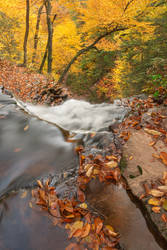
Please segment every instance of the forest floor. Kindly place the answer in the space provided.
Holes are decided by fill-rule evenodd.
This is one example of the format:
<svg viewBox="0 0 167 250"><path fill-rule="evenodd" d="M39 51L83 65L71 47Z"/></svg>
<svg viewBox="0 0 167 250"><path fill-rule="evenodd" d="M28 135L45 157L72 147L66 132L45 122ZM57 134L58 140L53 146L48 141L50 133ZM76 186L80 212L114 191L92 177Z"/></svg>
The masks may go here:
<svg viewBox="0 0 167 250"><path fill-rule="evenodd" d="M134 98L128 102L128 106L132 109L128 118L118 127L113 129L113 131L121 141L122 148L119 152L114 148L112 154L104 157L97 155L93 159L92 155L87 155L84 148L80 147L75 150L79 153L80 164L78 182L78 201L72 200L61 200L57 197L53 187L49 187L49 181L45 183L38 182L39 186L38 192L34 192L35 199L38 199L38 204L43 206L52 216L61 218L55 223L63 222L67 223L66 228L70 231L69 238L76 237L81 243L96 246L105 245L107 249L114 249L118 241L118 234L114 232L113 228L108 225L104 225L102 219L98 217L92 219L90 211L88 212L84 194L86 186L92 179L98 178L100 182L110 183L111 182L122 182L122 175L126 180L127 184L133 194L142 204L155 227L161 235L167 242L167 112L166 101L160 105L156 103L150 97L143 100L139 98ZM43 75L30 72L24 68L16 66L8 62L0 60L0 85L23 101L34 102L41 104L46 103L52 105L59 104L68 97L73 95L67 89L60 86L55 86L55 82ZM78 246L73 242L69 249ZM84 221L80 219L84 217Z"/></svg>

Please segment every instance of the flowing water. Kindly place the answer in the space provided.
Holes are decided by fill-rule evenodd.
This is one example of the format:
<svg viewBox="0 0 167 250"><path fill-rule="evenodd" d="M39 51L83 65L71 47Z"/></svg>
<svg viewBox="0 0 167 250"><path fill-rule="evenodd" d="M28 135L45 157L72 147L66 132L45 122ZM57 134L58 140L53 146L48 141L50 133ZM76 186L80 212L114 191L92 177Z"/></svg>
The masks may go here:
<svg viewBox="0 0 167 250"><path fill-rule="evenodd" d="M66 138L72 133L80 133L75 137L80 139L87 138L85 134L92 131L102 135L106 133L109 137L109 127L121 122L128 113L128 108L124 107L120 101L117 101L113 104L99 104L93 105L87 102L74 100L70 100L61 105L56 107L38 106L27 104L14 100L7 96L0 94L0 198L2 199L0 205L0 249L7 250L35 250L54 249L63 250L68 245L67 236L63 229L55 227L46 214L32 209L29 203L31 195L29 191L22 191L25 186L29 190L33 187L36 180L42 177L55 176L55 183L59 183L59 188L60 192L66 185L62 176L75 176L77 171L78 164L78 160L74 149L78 139L74 142L67 142ZM120 230L122 236L121 241L124 249L131 250L155 250L161 249L157 244L147 227L144 219L135 206L130 200L126 192L115 189L109 190L104 196L108 199L101 203L94 202L99 195L103 193L103 188L98 190L97 187L88 197L89 203L101 212L101 206L103 202L103 210L111 224L113 223L118 231ZM137 243L140 247L134 248ZM67 189L73 188L72 184ZM148 241L153 242L148 246ZM24 109L27 113L24 112L20 109ZM13 194L14 189L17 193ZM8 192L9 196L5 196ZM110 199L107 195L110 194Z"/></svg>

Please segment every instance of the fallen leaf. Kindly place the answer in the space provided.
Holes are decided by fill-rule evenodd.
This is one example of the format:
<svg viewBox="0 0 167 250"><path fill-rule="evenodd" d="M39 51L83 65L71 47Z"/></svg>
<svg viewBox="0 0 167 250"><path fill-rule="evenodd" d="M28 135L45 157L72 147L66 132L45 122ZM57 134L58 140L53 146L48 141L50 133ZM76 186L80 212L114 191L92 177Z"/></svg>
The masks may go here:
<svg viewBox="0 0 167 250"><path fill-rule="evenodd" d="M75 233L77 234L77 230L80 229L80 231L83 227L83 221L77 221L73 223L70 228L71 231L69 235L69 238L72 238ZM79 231L80 236L81 234L81 232Z"/></svg>
<svg viewBox="0 0 167 250"><path fill-rule="evenodd" d="M154 141L153 141L149 143L149 146L153 146L157 143Z"/></svg>
<svg viewBox="0 0 167 250"><path fill-rule="evenodd" d="M82 231L81 238L84 238L88 236L90 232L91 227L89 223L86 223L83 228Z"/></svg>
<svg viewBox="0 0 167 250"><path fill-rule="evenodd" d="M155 198L152 198L148 200L148 204L156 206L160 206L161 203L160 200L159 200Z"/></svg>
<svg viewBox="0 0 167 250"><path fill-rule="evenodd" d="M159 207L152 207L152 211L155 213L160 213L160 209L162 208Z"/></svg>
<svg viewBox="0 0 167 250"><path fill-rule="evenodd" d="M163 192L167 192L167 186L166 185L164 186L158 186L158 189Z"/></svg>
<svg viewBox="0 0 167 250"><path fill-rule="evenodd" d="M90 177L93 171L93 167L94 169L93 165L92 167L90 167L86 173L86 176L89 177Z"/></svg>
<svg viewBox="0 0 167 250"><path fill-rule="evenodd" d="M151 191L150 189L150 194L155 197L162 197L164 194L164 192L162 192L156 189L152 189Z"/></svg>
<svg viewBox="0 0 167 250"><path fill-rule="evenodd" d="M167 165L167 153L165 152L161 152L160 155L160 157L165 165Z"/></svg>
<svg viewBox="0 0 167 250"><path fill-rule="evenodd" d="M32 202L29 202L29 207L32 208L33 206L32 207Z"/></svg>
<svg viewBox="0 0 167 250"><path fill-rule="evenodd" d="M103 227L103 222L98 216L97 219L96 217L94 221L96 233L97 233L98 235Z"/></svg>
<svg viewBox="0 0 167 250"><path fill-rule="evenodd" d="M94 175L98 175L100 172L100 170L98 169L94 169L93 172Z"/></svg>
<svg viewBox="0 0 167 250"><path fill-rule="evenodd" d="M112 168L114 168L118 166L118 163L115 161L112 161L105 163L105 166Z"/></svg>
<svg viewBox="0 0 167 250"><path fill-rule="evenodd" d="M118 236L118 233L114 232L114 230L112 226L108 225L104 226L106 227L108 232L111 236L116 237Z"/></svg>
<svg viewBox="0 0 167 250"><path fill-rule="evenodd" d="M24 199L27 195L27 190L26 190L21 194L20 198Z"/></svg>
<svg viewBox="0 0 167 250"><path fill-rule="evenodd" d="M78 200L83 203L85 200L85 196L84 192L83 192L79 189L78 188L77 197L78 195Z"/></svg>
<svg viewBox="0 0 167 250"><path fill-rule="evenodd" d="M158 131L145 128L144 127L144 131L148 133L149 134L157 136L160 136L161 134L162 133Z"/></svg>
<svg viewBox="0 0 167 250"><path fill-rule="evenodd" d="M129 160L132 160L133 158L133 156L131 156L130 155Z"/></svg>
<svg viewBox="0 0 167 250"><path fill-rule="evenodd" d="M163 203L163 209L167 211L167 200L165 199Z"/></svg>
<svg viewBox="0 0 167 250"><path fill-rule="evenodd" d="M29 129L29 125L28 125L24 127L24 131L27 131Z"/></svg>
<svg viewBox="0 0 167 250"><path fill-rule="evenodd" d="M161 218L166 224L167 222L167 218L166 214L162 214Z"/></svg>
<svg viewBox="0 0 167 250"><path fill-rule="evenodd" d="M37 180L37 183L40 188L43 188L43 185L41 181L39 180Z"/></svg>
<svg viewBox="0 0 167 250"><path fill-rule="evenodd" d="M118 158L115 156L111 155L107 155L106 158L108 160L116 160L117 162Z"/></svg>
<svg viewBox="0 0 167 250"><path fill-rule="evenodd" d="M160 156L156 154L153 153L152 156L155 158L160 159Z"/></svg>
<svg viewBox="0 0 167 250"><path fill-rule="evenodd" d="M14 151L15 153L23 151L22 150L22 148L15 148Z"/></svg>
<svg viewBox="0 0 167 250"><path fill-rule="evenodd" d="M87 209L87 204L85 203L83 203L78 206L83 209Z"/></svg>

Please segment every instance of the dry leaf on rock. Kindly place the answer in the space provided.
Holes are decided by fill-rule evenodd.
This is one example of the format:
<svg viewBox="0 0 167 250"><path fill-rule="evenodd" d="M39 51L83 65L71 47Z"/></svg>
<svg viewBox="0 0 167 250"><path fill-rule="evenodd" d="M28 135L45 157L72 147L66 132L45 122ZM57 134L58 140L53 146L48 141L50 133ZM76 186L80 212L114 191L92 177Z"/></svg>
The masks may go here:
<svg viewBox="0 0 167 250"><path fill-rule="evenodd" d="M164 192L162 192L156 189L152 189L151 191L150 189L150 194L155 197L162 197L164 194Z"/></svg>
<svg viewBox="0 0 167 250"><path fill-rule="evenodd" d="M167 165L167 153L165 152L161 152L160 155L160 157L165 165Z"/></svg>
<svg viewBox="0 0 167 250"><path fill-rule="evenodd" d="M158 189L163 192L167 192L167 186L166 185L164 186L158 186Z"/></svg>
<svg viewBox="0 0 167 250"><path fill-rule="evenodd" d="M149 128L144 128L144 131L148 133L149 134L157 136L160 136L161 134L161 132L155 130L147 129Z"/></svg>

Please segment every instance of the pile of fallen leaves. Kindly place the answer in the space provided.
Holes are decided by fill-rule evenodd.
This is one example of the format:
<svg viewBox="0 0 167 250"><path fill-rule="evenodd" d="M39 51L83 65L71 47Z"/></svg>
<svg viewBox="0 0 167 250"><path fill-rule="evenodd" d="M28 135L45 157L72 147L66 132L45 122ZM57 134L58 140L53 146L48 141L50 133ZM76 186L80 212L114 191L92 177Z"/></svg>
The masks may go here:
<svg viewBox="0 0 167 250"><path fill-rule="evenodd" d="M78 198L77 200L73 198L72 200L66 199L59 199L56 193L55 187L49 186L49 180L44 183L43 185L41 181L38 181L39 188L31 192L36 201L37 205L41 206L41 208L47 211L52 216L54 225L60 226L63 224L68 231L68 239L75 238L76 242L71 243L65 250L76 249L85 249L85 247L92 249L99 249L100 246L104 250L115 249L116 245L118 244L119 236L110 225L104 225L103 220L99 217L93 215L89 210L87 204L83 201L85 201L85 197L82 191L78 192Z"/></svg>
<svg viewBox="0 0 167 250"><path fill-rule="evenodd" d="M166 223L167 223L167 172L165 172L164 171L162 180L160 180L160 183L153 183L151 188L146 184L144 184L145 190L145 194L141 198L145 197L149 197L148 201L147 201L149 205L150 205L153 212L157 214L160 214L162 220ZM165 159L167 160L167 152L165 155ZM167 161L166 164L167 166ZM150 197L151 195L151 199ZM164 159L164 156L163 157Z"/></svg>
<svg viewBox="0 0 167 250"><path fill-rule="evenodd" d="M144 100L137 98L133 98L132 102L128 101L128 105L131 109L131 113L125 121L120 124L119 129L114 130L114 132L118 134L119 132L119 138L122 138L124 142L128 141L130 137L131 133L131 129L139 130L143 128L145 132L153 136L153 140L154 141L150 142L150 146L154 146L157 140L157 139L161 138L164 142L166 145L167 143L167 132L165 127L163 121L167 119L166 110L164 115L162 110L159 111L158 109L160 105L154 102L154 100L150 97ZM149 117L148 121L144 121L143 116L146 113ZM157 109L157 111L148 111L151 110L152 108L152 110Z"/></svg>
<svg viewBox="0 0 167 250"><path fill-rule="evenodd" d="M52 105L61 103L61 102L67 98L70 94L68 90L57 85L57 83L52 79L44 75L36 73L31 72L30 70L24 67L19 67L7 61L1 60L0 61L0 86L3 86L6 92L10 91L13 94L20 99L25 102L34 102L42 104L45 103Z"/></svg>
<svg viewBox="0 0 167 250"><path fill-rule="evenodd" d="M118 157L113 155L109 155L104 158L104 157L98 154L95 158L91 155L85 158L83 147L77 147L76 150L79 155L80 166L79 171L77 182L77 198L69 199L62 199L57 196L55 187L49 186L49 180L42 184L42 182L38 181L39 188L37 190L33 190L33 198L35 196L36 204L41 206L43 209L48 211L50 215L54 216L54 224L59 225L63 223L65 227L69 232L69 239L76 238L77 243L71 243L66 249L85 249L85 247L92 249L99 249L99 247L104 250L115 249L118 243L119 239L118 233L116 233L111 225L105 225L103 219L94 215L90 210L86 202L86 198L84 192L88 183L93 179L98 178L100 182L110 183L113 182L119 182L121 177L120 171L118 165Z"/></svg>

